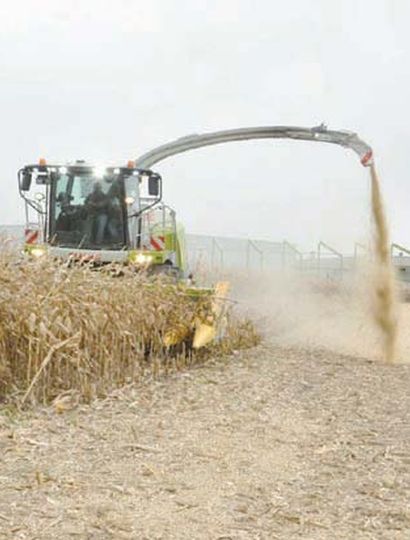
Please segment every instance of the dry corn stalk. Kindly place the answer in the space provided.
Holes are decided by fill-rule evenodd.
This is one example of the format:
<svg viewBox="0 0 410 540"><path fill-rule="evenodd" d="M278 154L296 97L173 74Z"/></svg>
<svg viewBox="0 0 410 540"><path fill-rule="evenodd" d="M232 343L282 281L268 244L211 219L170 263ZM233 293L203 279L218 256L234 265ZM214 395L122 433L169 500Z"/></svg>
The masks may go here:
<svg viewBox="0 0 410 540"><path fill-rule="evenodd" d="M127 382L135 380L147 373L167 372L171 364L164 348L164 336L169 328L176 328L195 318L196 303L184 293L164 278L149 279L143 274L137 274L125 269L122 278L113 278L109 269L97 272L85 267L70 268L48 259L27 262L19 260L15 254L3 253L0 257L0 400L15 395L21 403L49 402L65 392L76 391L85 399L91 399ZM231 332L224 346L226 351L248 342L252 345L257 339L256 334L247 327L240 331L237 325ZM182 358L171 365L182 367L189 361Z"/></svg>

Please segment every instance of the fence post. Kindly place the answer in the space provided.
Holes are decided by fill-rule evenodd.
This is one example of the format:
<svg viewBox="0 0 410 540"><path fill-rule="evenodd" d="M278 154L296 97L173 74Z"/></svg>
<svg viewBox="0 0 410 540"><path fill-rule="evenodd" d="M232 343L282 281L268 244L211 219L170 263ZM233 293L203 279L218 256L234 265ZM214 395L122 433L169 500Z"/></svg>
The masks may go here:
<svg viewBox="0 0 410 540"><path fill-rule="evenodd" d="M263 270L264 264L264 254L262 249L255 244L252 240L248 239L247 245L246 258L247 268L249 271L250 265L251 251L251 247L259 256L260 266L261 270Z"/></svg>
<svg viewBox="0 0 410 540"><path fill-rule="evenodd" d="M369 251L368 250L368 249L364 244L357 242L355 242L354 247L354 267L356 267L358 262L358 253L359 249L360 249L365 252Z"/></svg>
<svg viewBox="0 0 410 540"><path fill-rule="evenodd" d="M288 250L295 254L298 260L299 264L299 268L301 271L303 264L303 254L294 246L286 240L285 239L282 243L282 268L284 269L286 265L286 251Z"/></svg>
<svg viewBox="0 0 410 540"><path fill-rule="evenodd" d="M317 255L318 253L318 272L320 277L321 265L321 255L322 251L321 249L322 247L330 252L334 255L337 256L340 262L340 267L341 275L343 275L344 265L344 259L343 254L338 251L322 241L321 240L318 244Z"/></svg>
<svg viewBox="0 0 410 540"><path fill-rule="evenodd" d="M212 267L215 268L215 260L216 252L220 253L219 254L219 259L220 267L222 270L224 262L223 251L223 250L217 241L215 237L213 237L212 240L212 244L211 261Z"/></svg>

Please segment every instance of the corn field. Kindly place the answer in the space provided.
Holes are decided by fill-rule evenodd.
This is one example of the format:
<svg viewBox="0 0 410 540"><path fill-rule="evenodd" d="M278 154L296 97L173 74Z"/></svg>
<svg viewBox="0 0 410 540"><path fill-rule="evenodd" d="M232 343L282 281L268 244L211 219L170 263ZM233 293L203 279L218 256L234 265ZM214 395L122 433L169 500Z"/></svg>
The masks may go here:
<svg viewBox="0 0 410 540"><path fill-rule="evenodd" d="M149 278L146 274L123 269L120 277L113 276L113 268L107 267L98 271L83 266L73 267L48 259L24 261L14 253L3 251L0 258L0 400L15 402L19 404L48 403L69 392L75 392L84 402L104 395L112 389L148 376L156 376L186 368L213 355L227 353L235 349L250 346L258 342L258 337L250 322L231 319L225 340L218 345L196 352L180 350L171 352L164 349L163 335L171 328L192 324L197 305L183 290L172 285L165 277Z"/></svg>

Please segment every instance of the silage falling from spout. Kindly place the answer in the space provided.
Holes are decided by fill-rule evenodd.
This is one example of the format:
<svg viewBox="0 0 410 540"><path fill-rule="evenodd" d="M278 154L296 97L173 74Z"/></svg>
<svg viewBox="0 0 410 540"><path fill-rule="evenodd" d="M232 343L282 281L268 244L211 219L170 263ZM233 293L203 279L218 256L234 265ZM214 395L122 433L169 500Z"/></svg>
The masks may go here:
<svg viewBox="0 0 410 540"><path fill-rule="evenodd" d="M398 308L395 276L390 254L390 243L388 229L378 176L374 164L370 165L371 185L371 205L373 221L373 247L375 258L375 289L374 312L375 321L381 334L383 341L383 349L384 357L387 362L394 362L396 354L398 326L397 323L397 314Z"/></svg>

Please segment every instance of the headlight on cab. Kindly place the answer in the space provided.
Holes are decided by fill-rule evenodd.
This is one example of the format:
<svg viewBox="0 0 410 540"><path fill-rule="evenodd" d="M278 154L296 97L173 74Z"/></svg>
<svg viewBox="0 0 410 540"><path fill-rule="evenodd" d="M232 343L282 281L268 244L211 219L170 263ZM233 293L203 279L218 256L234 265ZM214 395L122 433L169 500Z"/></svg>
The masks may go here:
<svg viewBox="0 0 410 540"><path fill-rule="evenodd" d="M35 247L30 250L30 254L36 258L38 258L44 255L45 255L46 251L44 248L39 247Z"/></svg>
<svg viewBox="0 0 410 540"><path fill-rule="evenodd" d="M153 259L154 258L150 255L149 255L142 253L138 253L135 257L134 262L135 260L135 263L142 266L143 265L148 265L152 263Z"/></svg>

